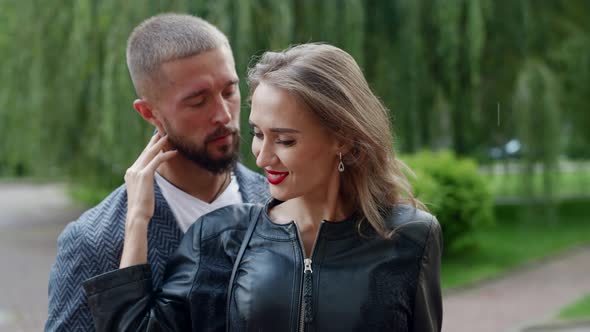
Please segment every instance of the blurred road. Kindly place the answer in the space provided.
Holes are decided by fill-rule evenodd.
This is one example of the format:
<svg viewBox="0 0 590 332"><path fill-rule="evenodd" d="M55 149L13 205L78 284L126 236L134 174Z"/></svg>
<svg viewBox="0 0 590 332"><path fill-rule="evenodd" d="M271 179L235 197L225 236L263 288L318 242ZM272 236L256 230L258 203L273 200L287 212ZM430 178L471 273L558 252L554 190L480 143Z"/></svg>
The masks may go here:
<svg viewBox="0 0 590 332"><path fill-rule="evenodd" d="M47 283L49 270L55 258L57 237L68 222L77 218L83 209L70 201L65 194L65 186L58 184L0 183L0 265L3 271L0 275L0 332L18 332L41 331L47 315ZM452 292L444 296L444 332L488 332L515 331L525 325L552 318L561 307L590 292L590 246L567 253L546 261L514 272L504 278L484 283L475 288Z"/></svg>
<svg viewBox="0 0 590 332"><path fill-rule="evenodd" d="M65 186L58 184L41 184L0 182L0 191L0 264L2 271L0 275L0 332L18 332L41 331L47 315L47 284L49 271L56 254L56 241L59 234L68 222L78 217L83 208L73 204L65 194Z"/></svg>

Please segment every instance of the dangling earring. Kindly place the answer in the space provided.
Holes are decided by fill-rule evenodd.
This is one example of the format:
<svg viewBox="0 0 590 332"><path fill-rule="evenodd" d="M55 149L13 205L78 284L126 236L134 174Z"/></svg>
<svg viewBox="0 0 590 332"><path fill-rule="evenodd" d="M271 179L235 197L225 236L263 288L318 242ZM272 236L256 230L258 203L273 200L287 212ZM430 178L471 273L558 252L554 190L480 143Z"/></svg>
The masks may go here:
<svg viewBox="0 0 590 332"><path fill-rule="evenodd" d="M338 165L338 170L340 173L344 172L344 165L342 159L342 154L343 153L339 152L340 161Z"/></svg>

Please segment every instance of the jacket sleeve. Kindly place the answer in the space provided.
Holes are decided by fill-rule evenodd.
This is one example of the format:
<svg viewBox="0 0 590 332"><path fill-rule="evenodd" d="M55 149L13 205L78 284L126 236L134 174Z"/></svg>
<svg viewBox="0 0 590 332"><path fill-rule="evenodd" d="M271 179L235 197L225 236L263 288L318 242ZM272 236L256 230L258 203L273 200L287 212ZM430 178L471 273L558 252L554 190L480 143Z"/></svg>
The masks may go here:
<svg viewBox="0 0 590 332"><path fill-rule="evenodd" d="M45 331L93 331L94 327L91 315L82 286L83 281L93 275L89 261L93 261L91 256L96 252L86 241L83 233L76 222L71 222L59 236L57 256L49 275L48 294L48 317L45 327Z"/></svg>
<svg viewBox="0 0 590 332"><path fill-rule="evenodd" d="M441 331L442 325L442 302L440 278L442 247L442 234L439 223L433 218L424 248L421 263L415 299L414 308L413 331L427 332L436 331Z"/></svg>
<svg viewBox="0 0 590 332"><path fill-rule="evenodd" d="M88 297L88 301L97 331L187 331L192 329L190 307L189 294L199 267L199 242L201 222L197 221L193 227L189 228L176 252L171 258L167 266L163 285L159 290L154 290L152 284L151 270L149 264L137 265L109 272L92 278L84 282L84 288Z"/></svg>

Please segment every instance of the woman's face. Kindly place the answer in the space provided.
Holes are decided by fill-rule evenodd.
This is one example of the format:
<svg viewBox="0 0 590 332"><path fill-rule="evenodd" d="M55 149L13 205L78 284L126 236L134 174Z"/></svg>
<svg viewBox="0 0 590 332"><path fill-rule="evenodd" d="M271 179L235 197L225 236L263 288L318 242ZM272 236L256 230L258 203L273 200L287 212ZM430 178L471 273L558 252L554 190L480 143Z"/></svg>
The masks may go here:
<svg viewBox="0 0 590 332"><path fill-rule="evenodd" d="M267 178L270 184L270 192L273 197L283 201L299 197L305 197L313 199L325 199L331 190L338 190L339 178L338 166L339 158L339 145L337 141L308 110L303 107L294 96L283 90L261 82L253 94L250 118L253 134L252 151L256 159L257 165L265 170Z"/></svg>

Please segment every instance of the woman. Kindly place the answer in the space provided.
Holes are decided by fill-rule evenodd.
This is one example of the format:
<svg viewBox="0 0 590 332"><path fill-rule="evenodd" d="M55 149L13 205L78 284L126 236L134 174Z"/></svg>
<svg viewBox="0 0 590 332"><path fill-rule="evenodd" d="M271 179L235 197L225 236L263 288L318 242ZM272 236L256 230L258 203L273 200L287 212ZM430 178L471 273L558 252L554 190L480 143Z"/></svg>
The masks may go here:
<svg viewBox="0 0 590 332"><path fill-rule="evenodd" d="M371 91L357 64L349 54L333 46L318 44L304 44L279 53L267 52L249 73L252 107L250 117L253 135L252 149L258 166L266 171L273 199L265 206L247 205L231 206L214 211L198 220L187 233L180 247L168 266L163 287L155 292L151 288L149 265L145 265L145 233L133 231L133 225L143 225L149 221L150 186L155 168L161 161L174 157L174 152L160 152L167 139L154 138L134 166L148 176L126 177L130 199L125 247L120 269L91 279L85 285L97 328L101 330L200 331L218 330L293 331L297 330L338 331L441 331L442 309L440 288L441 230L435 218L415 206L422 206L413 196L399 161L394 156L387 111Z"/></svg>

